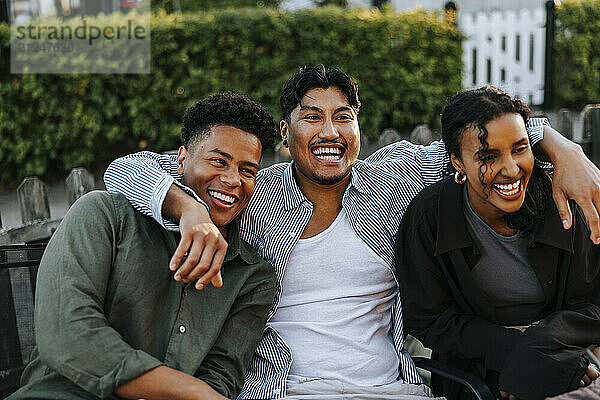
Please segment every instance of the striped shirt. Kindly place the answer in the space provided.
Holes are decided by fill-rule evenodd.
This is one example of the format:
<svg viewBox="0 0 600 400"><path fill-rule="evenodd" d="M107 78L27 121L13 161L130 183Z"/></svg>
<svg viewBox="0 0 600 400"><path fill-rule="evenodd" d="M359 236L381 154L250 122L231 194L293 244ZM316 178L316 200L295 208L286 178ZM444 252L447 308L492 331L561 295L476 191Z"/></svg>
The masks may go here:
<svg viewBox="0 0 600 400"><path fill-rule="evenodd" d="M413 197L426 186L439 181L449 161L443 142L434 142L428 146L419 146L402 140L380 149L364 160L356 160L351 171L351 179L342 199L342 205L357 235L394 271L393 243L403 214ZM241 237L253 246L258 253L274 266L279 283L281 283L289 255L311 217L313 207L293 179L293 162L276 164L258 172L254 196L241 216ZM168 230L178 230L176 222L163 218L161 211L166 194L172 184L178 185L200 201L193 191L179 183L181 177L176 170L176 157L146 152L142 152L116 159L106 171L104 178L108 190L125 195L136 209L160 222ZM244 386L239 399L267 399L284 397L286 381L293 359L290 348L274 329L267 327L246 373ZM393 305L390 332L400 363L399 380L411 383L421 383L421 379L408 353L403 349L404 341L400 294L398 294ZM535 118L528 121L527 128L532 146L543 138L543 126L548 120ZM269 318L276 312L281 295L281 286L279 284Z"/></svg>

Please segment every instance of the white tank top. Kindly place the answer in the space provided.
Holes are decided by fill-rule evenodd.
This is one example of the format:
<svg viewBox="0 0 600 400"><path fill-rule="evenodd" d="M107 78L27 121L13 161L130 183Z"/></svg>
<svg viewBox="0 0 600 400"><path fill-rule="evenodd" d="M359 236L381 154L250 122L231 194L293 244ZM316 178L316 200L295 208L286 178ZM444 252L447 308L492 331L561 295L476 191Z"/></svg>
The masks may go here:
<svg viewBox="0 0 600 400"><path fill-rule="evenodd" d="M278 309L268 324L278 332L291 349L293 360L288 380L295 381L310 377L332 379L364 386L371 386L387 384L397 380L399 362L390 334L391 310L397 290L391 271L382 259L378 256L356 235L343 208L336 219L326 230L311 238L299 240L290 255L282 282L282 293Z"/></svg>

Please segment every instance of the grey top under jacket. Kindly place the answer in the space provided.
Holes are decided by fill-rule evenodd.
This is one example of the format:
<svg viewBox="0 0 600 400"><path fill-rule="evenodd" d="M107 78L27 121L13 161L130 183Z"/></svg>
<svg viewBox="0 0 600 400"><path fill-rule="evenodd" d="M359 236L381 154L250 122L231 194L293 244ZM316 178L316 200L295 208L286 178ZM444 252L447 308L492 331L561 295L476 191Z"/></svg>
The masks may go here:
<svg viewBox="0 0 600 400"><path fill-rule="evenodd" d="M495 308L495 312L499 322L504 325L526 325L537 320L544 305L545 296L541 285L529 261L527 251L532 241L532 235L519 232L510 236L505 236L496 232L480 217L473 210L468 199L467 188L463 187L464 211L466 226L481 256L471 271L472 276L482 292L486 295Z"/></svg>

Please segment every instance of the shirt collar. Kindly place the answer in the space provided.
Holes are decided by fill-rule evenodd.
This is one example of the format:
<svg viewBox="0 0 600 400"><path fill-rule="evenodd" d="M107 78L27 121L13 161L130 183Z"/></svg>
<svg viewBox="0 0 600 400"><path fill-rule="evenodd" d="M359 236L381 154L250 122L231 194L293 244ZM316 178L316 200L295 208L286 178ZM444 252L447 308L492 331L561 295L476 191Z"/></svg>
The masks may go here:
<svg viewBox="0 0 600 400"><path fill-rule="evenodd" d="M297 184L293 175L294 167L293 161L288 164L287 168L283 172L282 178L283 194L283 204L285 210L290 210L297 207L302 203L308 200L304 195Z"/></svg>
<svg viewBox="0 0 600 400"><path fill-rule="evenodd" d="M260 258L256 252L249 249L249 246L243 245L240 235L239 228L240 230L239 218L235 218L231 223L227 225L227 239L228 246L224 261L226 263L234 259L238 256L247 264L254 264L260 261Z"/></svg>
<svg viewBox="0 0 600 400"><path fill-rule="evenodd" d="M456 183L450 178L448 178L442 182L438 198L438 226L435 255L438 256L451 250L472 246L473 242L467 230L464 219L463 210L463 201L462 190L463 186Z"/></svg>
<svg viewBox="0 0 600 400"><path fill-rule="evenodd" d="M463 186L454 182L452 178L447 178L442 184L438 199L438 228L435 252L436 257L451 250L472 246L473 243L465 224L463 212ZM573 253L572 232L563 229L561 221L551 196L547 197L545 219L535 227L535 241Z"/></svg>
<svg viewBox="0 0 600 400"><path fill-rule="evenodd" d="M292 160L288 165L283 172L282 178L283 194L283 202L285 210L290 210L297 207L305 201L309 201L304 195L295 180L293 172L294 170L294 164ZM370 190L363 177L362 180L357 167L366 166L361 160L357 160L351 170L351 178L350 185L356 188L361 193L369 194ZM366 177L370 176L367 172Z"/></svg>
<svg viewBox="0 0 600 400"><path fill-rule="evenodd" d="M537 231L535 237L535 241L573 253L574 252L573 243L573 236L572 232L574 228L567 230L564 229L557 209L553 201L552 196L548 196L546 200L546 211L545 220L537 227ZM574 202L570 202L571 211L575 211L575 206ZM576 215L573 212L573 217Z"/></svg>

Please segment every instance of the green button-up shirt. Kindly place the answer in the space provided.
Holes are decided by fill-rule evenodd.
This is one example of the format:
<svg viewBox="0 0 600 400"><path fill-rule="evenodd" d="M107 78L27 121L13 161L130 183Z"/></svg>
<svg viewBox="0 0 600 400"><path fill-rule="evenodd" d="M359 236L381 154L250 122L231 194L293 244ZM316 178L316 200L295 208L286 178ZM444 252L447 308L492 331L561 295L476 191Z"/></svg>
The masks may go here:
<svg viewBox="0 0 600 400"><path fill-rule="evenodd" d="M38 273L35 310L36 348L22 378L22 388L9 399L54 398L66 399L117 398L111 393L119 386L160 365L165 365L198 377L227 397L234 399L242 388L245 372L265 325L268 310L272 303L276 283L273 268L246 243L240 240L237 225L229 226L228 249L222 270L225 285L219 289L210 285L201 291L196 291L192 283L176 282L167 265L177 245L176 237L149 218L134 210L123 196L102 192L91 192L75 203L53 236L44 254Z"/></svg>

